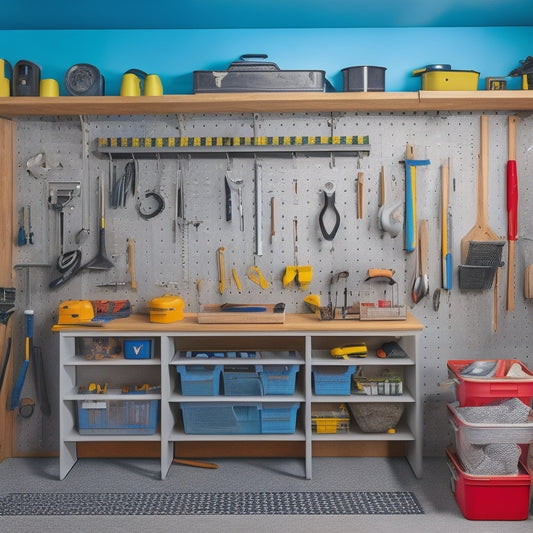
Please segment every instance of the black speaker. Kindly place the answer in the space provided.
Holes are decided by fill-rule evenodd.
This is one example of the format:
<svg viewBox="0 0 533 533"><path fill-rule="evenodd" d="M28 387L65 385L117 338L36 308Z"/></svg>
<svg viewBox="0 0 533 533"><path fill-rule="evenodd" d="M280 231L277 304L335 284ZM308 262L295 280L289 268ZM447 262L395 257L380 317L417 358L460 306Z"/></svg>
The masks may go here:
<svg viewBox="0 0 533 533"><path fill-rule="evenodd" d="M40 90L41 68L34 63L24 60L20 60L15 65L13 69L12 90L12 96L39 96Z"/></svg>

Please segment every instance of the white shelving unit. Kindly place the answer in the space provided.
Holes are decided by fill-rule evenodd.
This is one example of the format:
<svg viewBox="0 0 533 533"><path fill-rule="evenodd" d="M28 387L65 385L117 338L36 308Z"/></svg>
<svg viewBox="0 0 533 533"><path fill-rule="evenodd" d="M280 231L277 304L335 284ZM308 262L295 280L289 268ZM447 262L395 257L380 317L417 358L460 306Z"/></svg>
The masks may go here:
<svg viewBox="0 0 533 533"><path fill-rule="evenodd" d="M406 321L321 321L314 315L287 315L285 324L198 324L196 314L188 314L183 321L170 324L150 323L147 316L137 315L113 321L100 328L68 326L53 326L60 337L60 479L64 478L77 461L77 443L83 441L159 441L161 445L161 478L165 479L176 450L179 456L179 445L186 442L281 441L299 441L305 444L305 478L312 479L313 443L321 441L395 441L404 443L407 458L416 477L422 477L422 414L419 378L416 356L417 335L423 326L409 314ZM78 393L78 387L88 381L117 383L148 382L161 386L161 394L150 394L142 397L160 401L160 425L154 435L80 435L77 429L77 401L88 397ZM295 433L286 434L228 435L213 434L197 435L184 433L179 405L186 402L218 402L299 404ZM181 392L176 366L181 363L189 366L216 364L227 365L299 365L294 394L251 396L185 396ZM311 408L314 403L343 402L405 402L405 412L396 433L364 433L353 426L348 433L316 434L311 430ZM370 372L388 368L402 375L404 390L402 396L315 395L312 383L313 366L361 365ZM153 340L155 348L153 359L134 360L130 359L88 360L84 355L76 353L76 340L80 337L148 338ZM263 352L267 355L260 359L199 359L182 357L183 351L228 351L234 350ZM332 359L328 349L344 344L365 342L370 350L367 356L346 360ZM408 358L384 359L377 357L376 350L384 342L396 340L408 354ZM132 399L122 395L107 395L106 400L126 400ZM296 354L279 356L276 352Z"/></svg>

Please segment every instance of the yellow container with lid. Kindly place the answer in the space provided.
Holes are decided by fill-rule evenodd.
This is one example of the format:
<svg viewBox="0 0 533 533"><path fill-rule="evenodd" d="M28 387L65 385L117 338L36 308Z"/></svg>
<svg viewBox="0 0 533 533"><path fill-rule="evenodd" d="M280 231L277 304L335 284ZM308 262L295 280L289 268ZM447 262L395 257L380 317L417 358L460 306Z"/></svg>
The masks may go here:
<svg viewBox="0 0 533 533"><path fill-rule="evenodd" d="M480 73L472 70L452 70L450 65L446 64L440 64L436 65L428 65L423 68L414 70L412 73L413 76L420 76L422 81L421 89L429 91L474 91L478 89L478 85Z"/></svg>
<svg viewBox="0 0 533 533"><path fill-rule="evenodd" d="M179 321L184 318L184 301L180 296L164 294L163 296L154 298L149 302L150 321L156 323L169 323Z"/></svg>
<svg viewBox="0 0 533 533"><path fill-rule="evenodd" d="M69 300L60 303L59 308L58 324L62 325L79 324L92 321L95 316L94 308L89 300Z"/></svg>

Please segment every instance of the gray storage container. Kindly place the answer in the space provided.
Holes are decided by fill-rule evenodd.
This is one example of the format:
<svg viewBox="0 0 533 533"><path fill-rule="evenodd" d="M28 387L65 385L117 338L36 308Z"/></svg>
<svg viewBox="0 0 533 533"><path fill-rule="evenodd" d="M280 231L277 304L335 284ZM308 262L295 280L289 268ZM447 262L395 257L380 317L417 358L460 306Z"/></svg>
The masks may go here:
<svg viewBox="0 0 533 533"><path fill-rule="evenodd" d="M343 77L343 91L362 92L377 92L385 90L385 74L386 68L377 66L355 66L342 69Z"/></svg>
<svg viewBox="0 0 533 533"><path fill-rule="evenodd" d="M269 56L263 54L247 54L242 56L240 61L231 62L227 70L217 71L201 70L193 72L193 93L242 92L289 92L308 91L323 92L331 86L325 79L325 72L321 70L281 70L276 63L263 61Z"/></svg>

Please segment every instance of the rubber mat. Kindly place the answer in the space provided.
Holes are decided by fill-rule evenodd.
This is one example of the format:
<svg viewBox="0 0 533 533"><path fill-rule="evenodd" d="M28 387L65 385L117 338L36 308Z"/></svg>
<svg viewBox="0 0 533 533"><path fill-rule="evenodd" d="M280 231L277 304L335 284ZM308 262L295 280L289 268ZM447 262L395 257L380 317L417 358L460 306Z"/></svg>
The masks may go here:
<svg viewBox="0 0 533 533"><path fill-rule="evenodd" d="M14 493L0 499L0 516L29 515L255 515L271 514L276 515L343 515L357 514L372 515L402 515L425 514L415 495L410 492L397 491L395 492L235 492L211 493Z"/></svg>

